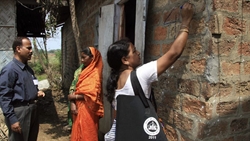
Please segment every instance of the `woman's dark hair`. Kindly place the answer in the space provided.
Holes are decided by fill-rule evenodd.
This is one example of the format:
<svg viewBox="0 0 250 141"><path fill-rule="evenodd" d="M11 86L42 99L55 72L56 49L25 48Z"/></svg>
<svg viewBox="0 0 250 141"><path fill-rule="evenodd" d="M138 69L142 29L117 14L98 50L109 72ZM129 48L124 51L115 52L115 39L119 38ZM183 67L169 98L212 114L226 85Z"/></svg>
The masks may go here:
<svg viewBox="0 0 250 141"><path fill-rule="evenodd" d="M81 52L82 52L87 55L91 57L94 55L91 53L91 51L89 47L84 47L86 48L83 48Z"/></svg>
<svg viewBox="0 0 250 141"><path fill-rule="evenodd" d="M114 99L115 91L117 87L117 83L120 73L120 68L122 65L122 57L123 57L127 56L129 52L130 40L126 38L117 41L110 45L107 52L107 61L109 65L111 68L111 72L109 77L108 78L106 86L107 92L105 95L110 103L112 103L113 99Z"/></svg>

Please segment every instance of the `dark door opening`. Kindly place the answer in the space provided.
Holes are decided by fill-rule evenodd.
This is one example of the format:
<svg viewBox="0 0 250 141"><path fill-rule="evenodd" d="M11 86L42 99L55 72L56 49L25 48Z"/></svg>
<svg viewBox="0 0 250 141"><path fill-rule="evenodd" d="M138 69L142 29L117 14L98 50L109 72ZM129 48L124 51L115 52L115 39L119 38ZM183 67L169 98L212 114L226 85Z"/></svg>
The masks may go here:
<svg viewBox="0 0 250 141"><path fill-rule="evenodd" d="M125 26L125 37L129 38L132 43L134 44L135 36L135 23L136 7L136 0L130 0L124 4L124 16L125 20L124 18Z"/></svg>

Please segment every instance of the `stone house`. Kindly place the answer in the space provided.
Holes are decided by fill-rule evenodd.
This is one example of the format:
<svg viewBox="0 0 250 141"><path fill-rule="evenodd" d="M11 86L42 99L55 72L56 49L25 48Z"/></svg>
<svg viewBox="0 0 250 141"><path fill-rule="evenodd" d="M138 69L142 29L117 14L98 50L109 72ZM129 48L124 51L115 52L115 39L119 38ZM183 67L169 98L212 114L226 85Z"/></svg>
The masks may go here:
<svg viewBox="0 0 250 141"><path fill-rule="evenodd" d="M195 7L195 14L191 24L188 42L182 55L173 66L164 73L154 85L158 107L158 114L165 121L168 132L168 139L171 141L189 141L193 140L200 141L250 140L250 63L250 0L189 0ZM177 35L180 27L180 20L179 7L185 2L181 0L108 0L84 0L80 1L76 1L76 12L80 33L81 47L94 46L98 48L102 54L104 62L104 87L109 69L106 60L106 51L108 46L122 36L126 36L130 38L141 53L145 63L158 58L166 52ZM61 10L65 12L59 16L65 19L60 21L63 23L62 32L62 54L63 58L62 63L63 68L62 75L64 88L68 89L73 78L73 74L79 63L71 23L69 10ZM104 97L105 105L105 117L101 119L101 125L100 130L103 134L108 131L110 127L112 118L112 111L109 104Z"/></svg>
<svg viewBox="0 0 250 141"><path fill-rule="evenodd" d="M154 84L154 88L158 106L158 113L166 125L169 141L245 141L250 140L250 47L250 0L189 0L195 7L195 13L194 18L191 24L188 42L182 56L160 77L158 82ZM181 0L89 0L76 0L76 13L81 36L81 47L94 46L98 48L102 54L105 65L103 74L104 86L109 69L105 59L106 59L105 53L108 46L113 42L123 36L129 37L140 51L145 63L156 59L166 52L178 33L180 22L179 7L185 2ZM30 33L31 29L23 31L18 30L18 26L15 21L16 17L22 12L15 12L15 9L18 5L15 0L1 0L0 7L0 42L0 56L1 64L10 60L10 58L5 56L12 56L11 44L15 35L44 36L42 31L34 32ZM72 30L69 8L69 6L59 8L58 24L63 25L62 30L62 70L63 86L65 90L65 95L73 78L73 74L79 63L77 54L76 45ZM112 123L112 111L110 106L104 97L105 107L105 117L100 120L100 132L103 134L108 131ZM35 0L18 0L20 2L32 5Z"/></svg>

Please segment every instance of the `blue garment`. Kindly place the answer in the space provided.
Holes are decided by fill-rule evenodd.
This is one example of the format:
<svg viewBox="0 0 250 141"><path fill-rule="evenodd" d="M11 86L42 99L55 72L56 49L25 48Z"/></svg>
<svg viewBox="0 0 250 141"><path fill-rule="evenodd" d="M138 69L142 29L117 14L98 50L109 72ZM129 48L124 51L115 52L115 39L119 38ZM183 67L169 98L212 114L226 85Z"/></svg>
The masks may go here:
<svg viewBox="0 0 250 141"><path fill-rule="evenodd" d="M3 112L6 119L9 120L10 124L14 124L14 123L18 122L18 118L16 116L14 112L14 105L18 103L21 103L31 101L36 99L37 97L38 89L38 85L35 78L33 70L27 65L26 65L14 58L12 58L14 59L2 68L0 75L0 104Z"/></svg>

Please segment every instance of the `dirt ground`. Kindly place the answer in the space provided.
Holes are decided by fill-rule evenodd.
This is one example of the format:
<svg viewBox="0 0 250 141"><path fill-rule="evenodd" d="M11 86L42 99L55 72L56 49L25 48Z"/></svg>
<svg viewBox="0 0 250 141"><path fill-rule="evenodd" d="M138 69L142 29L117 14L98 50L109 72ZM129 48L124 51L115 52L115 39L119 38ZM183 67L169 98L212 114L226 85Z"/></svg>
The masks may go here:
<svg viewBox="0 0 250 141"><path fill-rule="evenodd" d="M67 110L68 112L67 102L61 90L49 90L51 89L44 91L47 95L45 97L38 100L39 117L40 123L40 127L37 141L69 141L70 137L70 131L64 128L67 124Z"/></svg>
<svg viewBox="0 0 250 141"><path fill-rule="evenodd" d="M67 120L67 115L68 111L67 102L64 95L63 96L63 91L54 89L54 90L49 89L45 91L46 95L44 98L39 98L38 102L37 102L39 114L40 127L37 141L69 141L70 139L70 131L64 127L68 125ZM4 123L0 123L0 141L7 141L8 130ZM103 135L101 132L99 135L99 141L103 141Z"/></svg>

